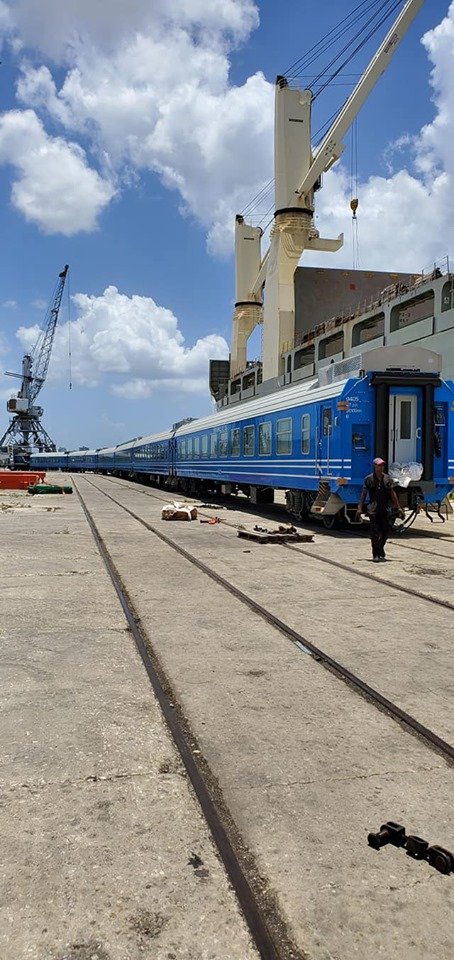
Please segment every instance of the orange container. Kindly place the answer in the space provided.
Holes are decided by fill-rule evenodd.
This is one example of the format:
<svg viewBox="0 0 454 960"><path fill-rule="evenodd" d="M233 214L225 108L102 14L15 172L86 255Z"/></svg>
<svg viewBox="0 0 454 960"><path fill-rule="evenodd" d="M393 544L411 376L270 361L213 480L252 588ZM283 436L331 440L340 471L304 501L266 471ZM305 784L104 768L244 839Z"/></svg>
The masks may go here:
<svg viewBox="0 0 454 960"><path fill-rule="evenodd" d="M29 486L43 481L46 471L35 471L31 472L25 471L6 471L0 471L0 489L15 489L17 490L28 489Z"/></svg>

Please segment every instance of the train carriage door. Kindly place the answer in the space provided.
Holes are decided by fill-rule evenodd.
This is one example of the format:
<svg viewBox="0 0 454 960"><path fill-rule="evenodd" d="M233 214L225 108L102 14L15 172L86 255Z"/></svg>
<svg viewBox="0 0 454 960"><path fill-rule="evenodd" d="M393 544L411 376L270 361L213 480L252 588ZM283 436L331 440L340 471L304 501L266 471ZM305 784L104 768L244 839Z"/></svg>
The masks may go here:
<svg viewBox="0 0 454 960"><path fill-rule="evenodd" d="M404 463L421 460L421 425L422 407L420 391L408 390L404 388L391 388L389 399L389 440L388 459L389 463L397 462Z"/></svg>
<svg viewBox="0 0 454 960"><path fill-rule="evenodd" d="M333 417L333 410L331 404L322 404L320 411L320 419L318 449L318 462L317 466L322 474L329 474L330 470L330 459L332 455L331 449L332 439Z"/></svg>
<svg viewBox="0 0 454 960"><path fill-rule="evenodd" d="M172 476L176 475L177 471L176 465L177 455L177 440L174 434L169 441L169 462L168 460L169 475Z"/></svg>

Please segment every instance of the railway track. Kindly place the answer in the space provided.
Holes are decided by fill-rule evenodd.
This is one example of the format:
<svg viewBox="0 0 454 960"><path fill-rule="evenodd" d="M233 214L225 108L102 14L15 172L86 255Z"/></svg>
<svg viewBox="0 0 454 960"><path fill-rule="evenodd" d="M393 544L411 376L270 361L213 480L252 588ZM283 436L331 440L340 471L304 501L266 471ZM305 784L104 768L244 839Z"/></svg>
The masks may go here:
<svg viewBox="0 0 454 960"><path fill-rule="evenodd" d="M281 545L296 554L309 557L317 562L338 568L351 575L357 576L373 582L377 582L386 586L393 590L421 599L440 607L454 611L454 602L440 599L417 589L399 584L384 577L356 569L351 566L340 561L317 554L302 547L290 544ZM398 547L426 554L430 553L448 561L454 561L454 556L448 557L443 554L429 551L424 551L420 548L404 544L399 540L395 541ZM141 490L140 493L164 503L168 502L169 497L162 497L149 491ZM110 482L125 489L132 489L128 484L110 477L104 477ZM236 529L237 525L221 517L221 522L226 526ZM268 517L276 522L276 516L271 513L262 513L261 517ZM335 537L348 537L348 534L337 531ZM317 532L330 537L335 535L318 529ZM205 514L198 508L201 516L210 516L210 514ZM286 522L290 522L287 514ZM212 511L215 512L216 505Z"/></svg>
<svg viewBox="0 0 454 960"><path fill-rule="evenodd" d="M285 636L302 652L309 655L357 693L364 697L378 709L384 712L407 730L420 739L450 762L454 761L454 747L432 730L366 682L361 677L316 645L260 604L183 547L174 541L90 479L84 477L85 481L100 494L106 498L173 550L227 591L242 603ZM89 513L76 482L75 487L90 523L92 531L100 539L95 522ZM443 602L422 594L421 598L451 609L453 605ZM402 592L419 595L417 591L402 588ZM326 559L309 554L312 559ZM360 573L374 580L379 578ZM106 563L106 547L103 556ZM329 561L335 565L340 565L335 561ZM300 549L296 546L292 551Z"/></svg>
<svg viewBox="0 0 454 960"><path fill-rule="evenodd" d="M122 608L124 615L165 720L195 793L219 854L248 926L250 934L261 960L306 960L288 935L284 923L273 902L267 901L260 890L254 890L247 875L256 872L245 869L238 851L243 847L227 811L219 809L220 803L214 799L213 777L201 755L197 742L191 733L172 692L172 688L150 651L150 645L138 622L138 617L93 516L79 488L73 479L73 484L100 555L104 563ZM87 482L104 494L91 480ZM114 502L118 502L105 493Z"/></svg>

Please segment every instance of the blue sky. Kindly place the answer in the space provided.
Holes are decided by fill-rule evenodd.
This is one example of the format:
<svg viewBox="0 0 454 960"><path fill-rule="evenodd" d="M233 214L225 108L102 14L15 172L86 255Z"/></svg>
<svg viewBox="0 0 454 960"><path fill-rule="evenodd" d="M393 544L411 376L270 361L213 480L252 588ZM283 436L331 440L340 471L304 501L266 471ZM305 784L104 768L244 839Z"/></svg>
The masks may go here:
<svg viewBox="0 0 454 960"><path fill-rule="evenodd" d="M272 176L273 87L276 74L281 73L339 21L339 9L349 12L357 2L297 0L193 0L53 0L0 0L0 33L3 38L0 73L0 129L2 268L0 275L0 370L19 370L23 349L33 343L60 269L70 263L69 291L65 292L48 380L41 394L46 429L58 444L100 446L159 430L185 416L206 414L212 407L207 387L209 357L227 356L234 296L233 218ZM358 120L358 149L360 265L364 268L418 270L453 251L454 205L452 143L454 139L454 7L445 0L427 0ZM350 214L350 139L343 159L325 178L323 190L317 196L317 226L326 237L345 232L346 244L339 254L305 258L325 266L352 266ZM335 86L315 103L313 125L316 130L335 110L350 88ZM0 378L0 435L7 426L6 399L16 383L2 374ZM348 70L359 72L376 47L370 43ZM71 319L72 387L69 391L68 315Z"/></svg>

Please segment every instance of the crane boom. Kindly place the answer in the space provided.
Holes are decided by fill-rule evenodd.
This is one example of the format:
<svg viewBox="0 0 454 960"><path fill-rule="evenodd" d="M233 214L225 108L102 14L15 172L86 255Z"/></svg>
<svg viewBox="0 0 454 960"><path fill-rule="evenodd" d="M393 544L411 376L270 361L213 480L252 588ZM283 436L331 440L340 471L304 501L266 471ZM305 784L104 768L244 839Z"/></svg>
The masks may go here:
<svg viewBox="0 0 454 960"><path fill-rule="evenodd" d="M32 357L33 367L33 379L29 393L30 401L33 402L37 397L46 378L51 354L56 327L68 269L68 265L65 265L64 269L59 275L54 295L48 312L48 316L43 328L43 334L38 340L33 351Z"/></svg>
<svg viewBox="0 0 454 960"><path fill-rule="evenodd" d="M28 466L33 445L40 450L51 451L57 449L41 423L43 408L34 404L46 378L68 269L67 264L59 275L53 296L40 334L32 352L27 352L23 357L21 374L7 373L11 376L18 377L22 382L17 395L11 398L7 403L7 410L14 415L6 431L0 441L0 448L12 449L13 456L12 461L15 466Z"/></svg>
<svg viewBox="0 0 454 960"><path fill-rule="evenodd" d="M344 148L341 141L380 77L386 69L394 53L423 4L425 0L408 0L397 18L351 94L348 98L323 140L307 173L297 190L298 196L305 196L312 189L319 178L341 155Z"/></svg>

